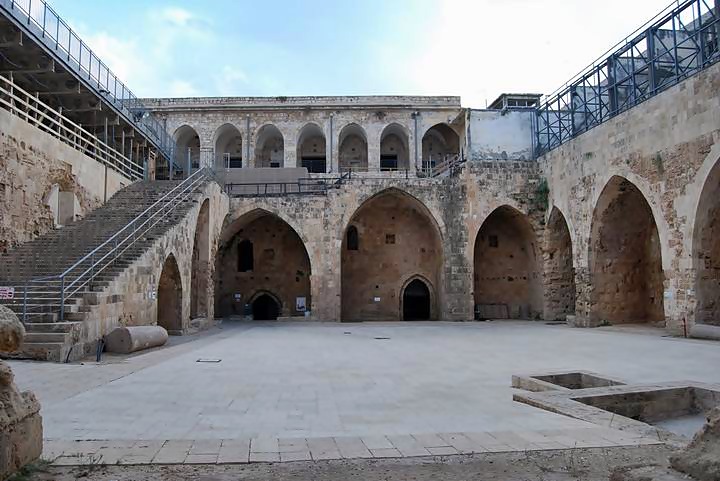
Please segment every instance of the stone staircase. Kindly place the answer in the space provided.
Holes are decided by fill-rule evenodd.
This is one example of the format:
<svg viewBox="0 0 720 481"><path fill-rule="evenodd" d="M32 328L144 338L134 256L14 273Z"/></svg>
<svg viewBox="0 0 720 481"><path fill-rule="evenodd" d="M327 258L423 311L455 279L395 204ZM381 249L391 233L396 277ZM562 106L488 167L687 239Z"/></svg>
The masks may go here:
<svg viewBox="0 0 720 481"><path fill-rule="evenodd" d="M106 254L109 262L101 272L86 276L86 280L93 279L74 293L70 292L61 304L61 280L56 277L106 241L150 207L159 208L165 203L173 202L173 194L158 203L167 194L183 181L144 181L134 183L115 194L107 203L90 213L87 217L28 242L0 257L0 286L15 288L14 299L1 299L0 303L13 310L24 321L27 333L21 353L14 353L12 357L58 361L75 360L84 356L83 349L72 350L79 338L92 306L98 303L102 296L112 294L103 292L117 276L130 266L191 209L200 190L207 181L203 180L182 200L175 205L164 205L169 212L120 254L113 250L113 241L95 253L93 259L97 260ZM88 261L72 273L77 274L91 267L92 262ZM26 285L28 290L28 302L23 300ZM63 317L59 314L63 304Z"/></svg>

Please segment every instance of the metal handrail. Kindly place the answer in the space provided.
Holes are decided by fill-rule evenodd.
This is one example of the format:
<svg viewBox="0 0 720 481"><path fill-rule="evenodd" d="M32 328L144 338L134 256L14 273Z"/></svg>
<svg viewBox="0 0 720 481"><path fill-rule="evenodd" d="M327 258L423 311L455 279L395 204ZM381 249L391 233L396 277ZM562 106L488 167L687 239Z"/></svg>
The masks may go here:
<svg viewBox="0 0 720 481"><path fill-rule="evenodd" d="M84 128L37 98L16 84L13 79L0 75L0 105L15 115L87 156L133 180L139 180L143 178L143 166L137 164Z"/></svg>
<svg viewBox="0 0 720 481"><path fill-rule="evenodd" d="M173 210L190 196L196 187L206 180L208 173L205 168L197 171L169 191L111 236L58 275L34 278L25 282L23 297L23 321L27 321L28 311L28 301L32 301L29 295L31 289L38 289L38 285L52 293L53 287L59 289L56 297L39 298L34 300L59 300L59 316L60 322L64 320L66 301L90 283L114 261ZM72 274L79 268L85 268L80 273Z"/></svg>
<svg viewBox="0 0 720 481"><path fill-rule="evenodd" d="M84 78L98 94L121 112L134 125L172 162L175 143L172 137L157 118L150 116L138 97L118 78L80 38L58 14L43 0L0 0L0 10L4 10L48 49L56 54L59 60L79 76Z"/></svg>
<svg viewBox="0 0 720 481"><path fill-rule="evenodd" d="M573 78L551 95L545 97L538 107L534 121L535 139L535 156L542 155L583 133L626 111L715 63L720 61L720 5L706 0L677 0Z"/></svg>

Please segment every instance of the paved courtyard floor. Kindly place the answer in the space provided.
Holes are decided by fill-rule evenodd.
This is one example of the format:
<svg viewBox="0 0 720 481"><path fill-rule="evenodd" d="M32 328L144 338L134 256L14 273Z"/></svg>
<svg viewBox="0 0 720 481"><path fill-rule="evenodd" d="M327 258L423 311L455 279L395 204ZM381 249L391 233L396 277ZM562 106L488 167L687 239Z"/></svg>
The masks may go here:
<svg viewBox="0 0 720 481"><path fill-rule="evenodd" d="M20 388L34 390L42 404L47 452L57 455L77 447L78 454L101 452L114 461L222 462L221 450L238 462L287 459L322 459L342 457L387 457L516 449L635 444L657 440L637 440L623 433L538 409L512 401L511 375L567 369L593 371L633 383L687 380L720 382L720 343L664 337L659 329L627 328L576 329L537 322L498 321L481 323L224 323L221 327L195 337L173 339L169 346L134 356L106 356L101 363L63 364L11 361Z"/></svg>

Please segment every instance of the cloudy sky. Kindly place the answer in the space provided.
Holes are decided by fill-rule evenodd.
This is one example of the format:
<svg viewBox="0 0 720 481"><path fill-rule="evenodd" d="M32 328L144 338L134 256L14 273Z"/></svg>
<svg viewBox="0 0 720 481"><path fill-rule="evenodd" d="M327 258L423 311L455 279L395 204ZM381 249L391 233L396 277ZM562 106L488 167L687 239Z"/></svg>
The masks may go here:
<svg viewBox="0 0 720 481"><path fill-rule="evenodd" d="M668 5L668 0L474 0L130 0L117 2L90 0L49 0L52 5L125 83L140 97L197 96L371 95L378 94L460 95L464 106L482 108L503 91L550 93L600 55Z"/></svg>

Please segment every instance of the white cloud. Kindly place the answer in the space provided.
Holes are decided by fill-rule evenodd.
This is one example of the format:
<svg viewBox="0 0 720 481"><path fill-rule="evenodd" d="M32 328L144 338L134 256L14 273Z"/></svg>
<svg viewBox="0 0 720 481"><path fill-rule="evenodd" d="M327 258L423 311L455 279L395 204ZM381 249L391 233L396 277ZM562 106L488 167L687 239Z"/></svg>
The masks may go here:
<svg viewBox="0 0 720 481"><path fill-rule="evenodd" d="M220 73L215 76L215 88L217 95L224 96L236 96L241 94L242 88L248 84L249 80L247 74L242 70L236 67L225 65Z"/></svg>
<svg viewBox="0 0 720 481"><path fill-rule="evenodd" d="M407 59L404 71L408 72L412 90L427 94L448 95L461 95L465 106L483 108L503 91L548 93L558 87L621 38L629 34L645 20L664 7L665 0L610 0L592 4L575 0L548 0L541 2L533 0L444 0L434 13L435 18L434 27L418 41L417 54Z"/></svg>
<svg viewBox="0 0 720 481"><path fill-rule="evenodd" d="M172 24L176 26L183 27L188 25L191 20L195 18L194 14L182 8L178 7L168 7L162 10L161 10L159 15L161 19L167 21Z"/></svg>
<svg viewBox="0 0 720 481"><path fill-rule="evenodd" d="M167 96L174 97L196 97L200 95L199 91L195 88L191 82L185 80L179 79L175 79L170 82L167 92Z"/></svg>

